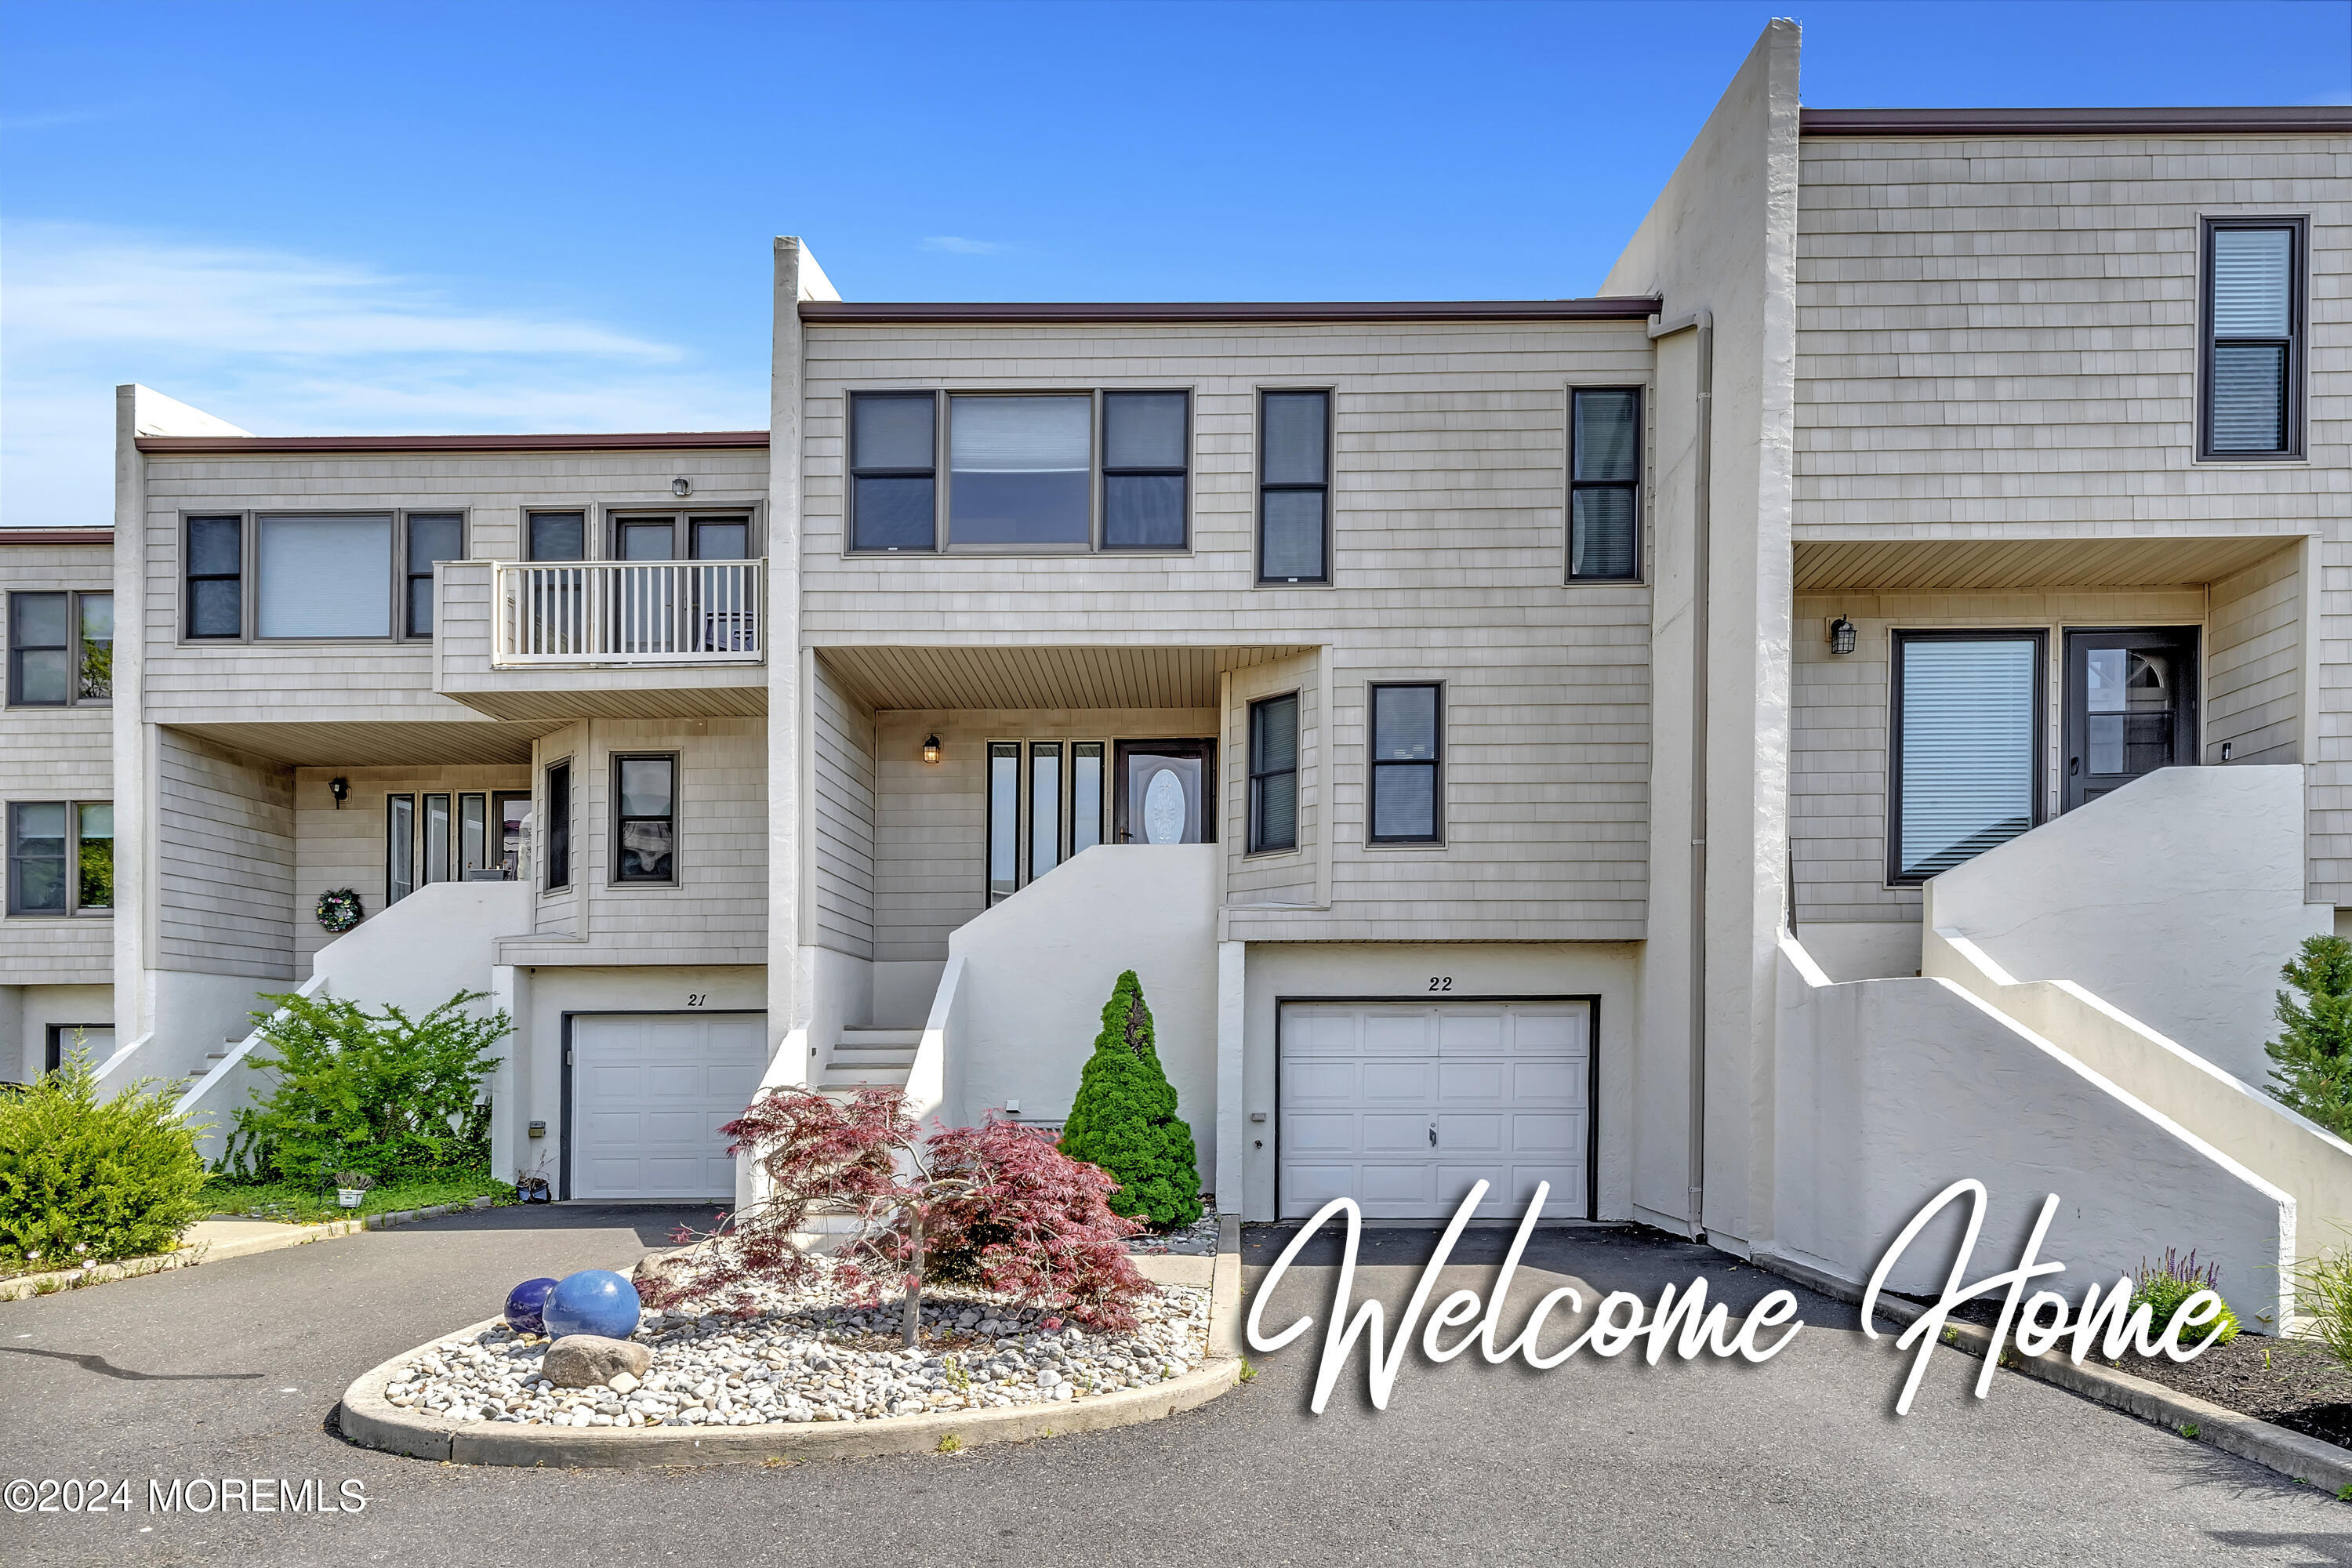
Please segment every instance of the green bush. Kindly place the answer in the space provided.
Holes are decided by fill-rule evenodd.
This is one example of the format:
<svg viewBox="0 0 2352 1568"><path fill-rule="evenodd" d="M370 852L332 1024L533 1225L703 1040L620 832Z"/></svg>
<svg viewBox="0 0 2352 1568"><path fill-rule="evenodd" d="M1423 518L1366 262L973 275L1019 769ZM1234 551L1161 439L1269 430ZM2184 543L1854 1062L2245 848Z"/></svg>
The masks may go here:
<svg viewBox="0 0 2352 1568"><path fill-rule="evenodd" d="M2276 1014L2283 1034L2264 1047L2273 1065L2269 1092L2285 1105L2341 1137L2352 1138L2352 943L2334 936L2312 936L2304 942L2297 958L2282 967L2282 976L2303 997L2299 1002L2284 991L2276 994Z"/></svg>
<svg viewBox="0 0 2352 1568"><path fill-rule="evenodd" d="M0 1098L0 1271L37 1270L151 1255L168 1249L189 1226L208 1211L198 1195L205 1176L192 1130L174 1113L173 1099L142 1079L101 1101L88 1056L79 1049L22 1093Z"/></svg>
<svg viewBox="0 0 2352 1568"><path fill-rule="evenodd" d="M2150 1306L2154 1326L2160 1331L2191 1296L2205 1290L2218 1291L2219 1264L2199 1265L2193 1247L2184 1258L2168 1248L2161 1263L2151 1266L2144 1261L2137 1276L2129 1307ZM2241 1327L2233 1312L2224 1301L2220 1316L2199 1330L2184 1330L2180 1343L2190 1348L2226 1345L2238 1336Z"/></svg>
<svg viewBox="0 0 2352 1568"><path fill-rule="evenodd" d="M239 1178L320 1184L341 1172L363 1172L382 1181L434 1172L488 1171L489 1106L480 1099L481 1084L499 1060L486 1054L512 1026L505 1012L484 1019L464 1010L484 994L460 993L418 1019L392 1005L373 1016L349 1000L327 996L265 995L273 1011L257 1015L262 1039L250 1062L276 1073L277 1086L268 1098L237 1111L234 1137L218 1170Z"/></svg>
<svg viewBox="0 0 2352 1568"><path fill-rule="evenodd" d="M1081 1083L1059 1145L1064 1154L1101 1166L1119 1184L1108 1202L1113 1212L1164 1229L1189 1225L1202 1215L1196 1152L1190 1126L1177 1115L1178 1099L1156 1055L1152 1020L1135 972L1122 973L1103 1011L1101 1031L1082 1072Z"/></svg>
<svg viewBox="0 0 2352 1568"><path fill-rule="evenodd" d="M2352 1371L2352 1256L2340 1247L2329 1248L2298 1265L2294 1272L2294 1310L2303 1321L2302 1331L2314 1339L2342 1365Z"/></svg>

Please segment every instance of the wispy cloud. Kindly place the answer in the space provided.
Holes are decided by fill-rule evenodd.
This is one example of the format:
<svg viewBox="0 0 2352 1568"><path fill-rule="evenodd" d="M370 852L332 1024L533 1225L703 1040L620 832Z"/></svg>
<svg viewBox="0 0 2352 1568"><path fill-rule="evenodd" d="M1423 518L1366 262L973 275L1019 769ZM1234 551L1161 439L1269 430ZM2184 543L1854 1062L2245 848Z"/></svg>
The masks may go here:
<svg viewBox="0 0 2352 1568"><path fill-rule="evenodd" d="M14 132L42 131L93 122L108 119L121 111L118 107L107 106L22 114L0 115L0 131Z"/></svg>
<svg viewBox="0 0 2352 1568"><path fill-rule="evenodd" d="M983 256L1005 254L1013 249L1012 246L1000 242L982 240L954 236L935 236L923 238L919 246L926 250L957 255Z"/></svg>
<svg viewBox="0 0 2352 1568"><path fill-rule="evenodd" d="M9 352L0 365L0 522L16 525L100 522L111 514L112 385L136 379L257 434L307 434L735 428L765 420L765 372L715 366L682 347L617 326L468 296L460 282L405 276L345 259L54 224L7 227L0 322Z"/></svg>

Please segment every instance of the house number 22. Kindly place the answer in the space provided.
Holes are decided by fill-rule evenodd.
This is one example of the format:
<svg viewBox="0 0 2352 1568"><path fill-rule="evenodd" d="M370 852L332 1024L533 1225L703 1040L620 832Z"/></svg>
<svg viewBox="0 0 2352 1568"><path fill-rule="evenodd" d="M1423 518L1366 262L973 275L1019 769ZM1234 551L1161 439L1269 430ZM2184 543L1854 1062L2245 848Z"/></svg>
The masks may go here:
<svg viewBox="0 0 2352 1568"><path fill-rule="evenodd" d="M1431 976L1428 982L1428 990L1433 993L1449 992L1453 989L1454 980L1452 976Z"/></svg>

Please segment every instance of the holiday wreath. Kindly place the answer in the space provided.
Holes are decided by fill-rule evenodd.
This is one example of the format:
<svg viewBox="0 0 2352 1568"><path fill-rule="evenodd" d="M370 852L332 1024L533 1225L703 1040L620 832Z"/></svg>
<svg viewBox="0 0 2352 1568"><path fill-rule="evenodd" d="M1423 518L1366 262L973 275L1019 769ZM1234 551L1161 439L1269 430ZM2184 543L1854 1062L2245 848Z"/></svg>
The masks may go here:
<svg viewBox="0 0 2352 1568"><path fill-rule="evenodd" d="M322 893L317 900L315 917L319 925L328 931L339 934L350 931L362 920L364 911L360 896L352 889L345 888Z"/></svg>

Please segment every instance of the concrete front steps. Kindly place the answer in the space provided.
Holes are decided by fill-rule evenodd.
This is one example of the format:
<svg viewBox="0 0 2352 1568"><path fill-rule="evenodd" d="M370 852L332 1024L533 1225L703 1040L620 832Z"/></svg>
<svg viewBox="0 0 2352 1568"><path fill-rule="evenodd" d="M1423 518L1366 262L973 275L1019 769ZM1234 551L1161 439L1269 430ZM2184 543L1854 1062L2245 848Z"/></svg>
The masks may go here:
<svg viewBox="0 0 2352 1568"><path fill-rule="evenodd" d="M867 1087L906 1088L922 1035L921 1028L844 1027L814 1087L821 1091L848 1094Z"/></svg>

